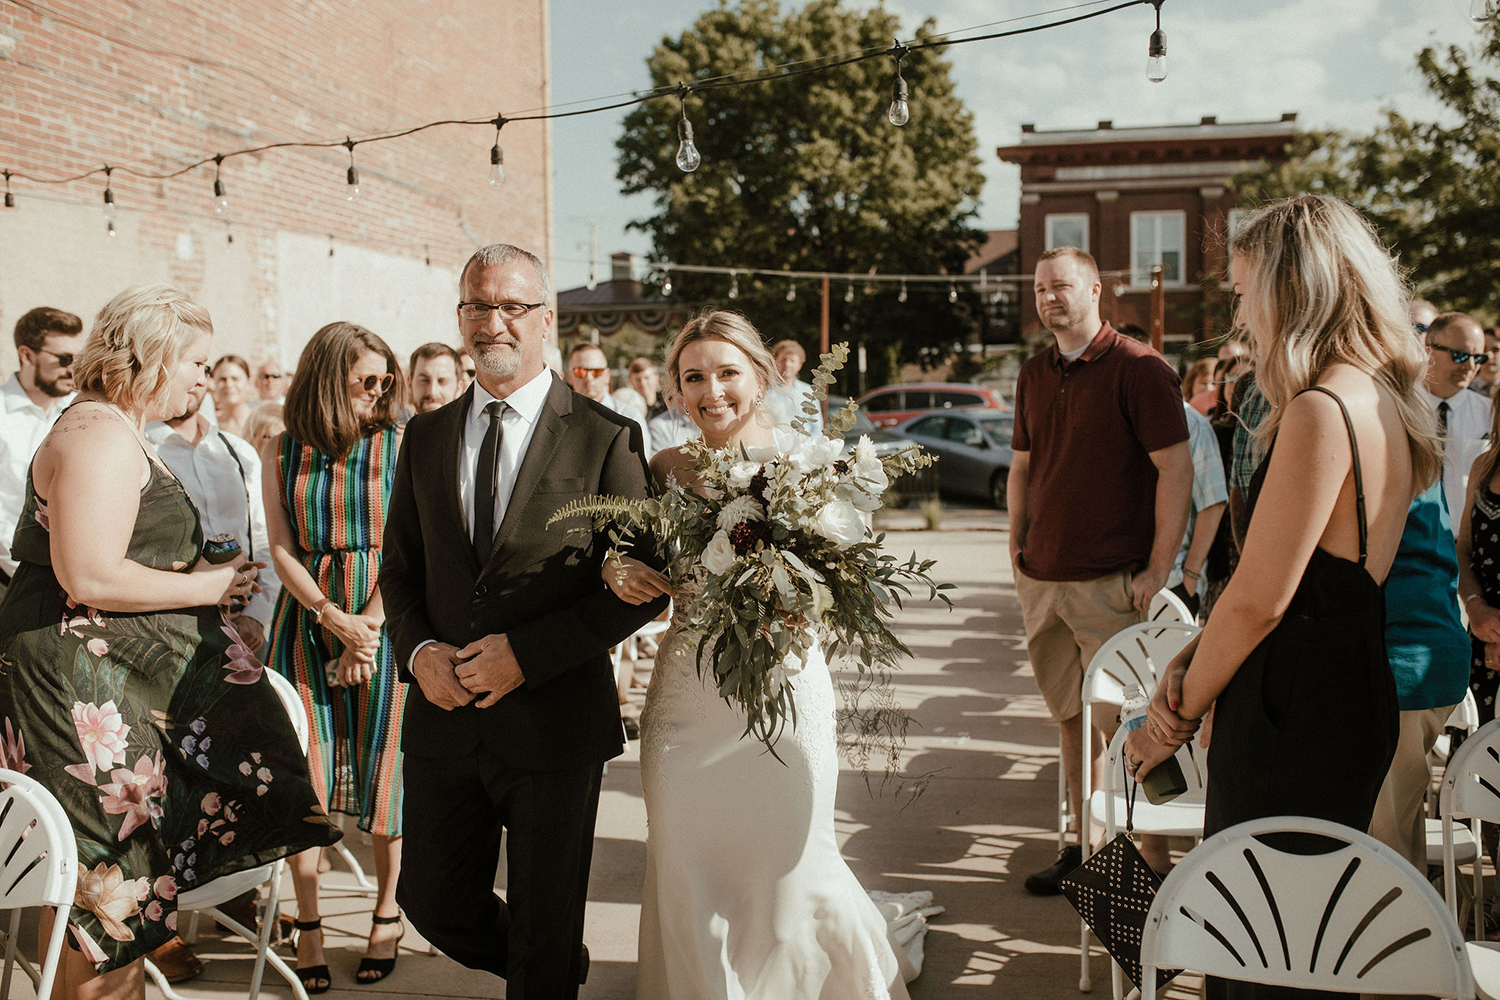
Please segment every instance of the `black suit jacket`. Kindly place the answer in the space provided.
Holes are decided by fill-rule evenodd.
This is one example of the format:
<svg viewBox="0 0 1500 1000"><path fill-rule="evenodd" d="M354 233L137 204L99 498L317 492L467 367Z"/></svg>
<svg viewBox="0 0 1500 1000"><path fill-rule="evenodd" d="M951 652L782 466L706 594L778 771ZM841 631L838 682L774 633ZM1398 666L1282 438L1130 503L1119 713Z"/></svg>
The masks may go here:
<svg viewBox="0 0 1500 1000"><path fill-rule="evenodd" d="M623 734L609 650L662 611L666 598L638 607L617 599L601 580L600 569L609 541L603 533L569 531L590 524L584 517L545 527L548 518L568 501L598 493L646 497L647 475L639 425L573 392L554 376L488 561L481 567L471 544L458 489L462 437L474 390L437 411L412 417L401 445L385 530L380 585L398 669L409 685L402 738L403 751L418 756L448 758L470 754L483 742L507 766L535 770L571 768L607 760L623 751ZM449 712L430 704L406 669L414 648L429 638L461 647L490 634L507 635L526 682L487 710L468 705Z"/></svg>

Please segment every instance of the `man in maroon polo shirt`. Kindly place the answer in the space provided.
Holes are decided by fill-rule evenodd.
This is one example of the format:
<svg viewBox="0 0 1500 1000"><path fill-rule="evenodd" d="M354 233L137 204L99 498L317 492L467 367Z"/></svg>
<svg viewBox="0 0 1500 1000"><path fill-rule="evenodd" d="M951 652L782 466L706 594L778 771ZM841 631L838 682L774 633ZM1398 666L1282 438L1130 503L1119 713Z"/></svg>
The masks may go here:
<svg viewBox="0 0 1500 1000"><path fill-rule="evenodd" d="M1186 529L1193 468L1177 376L1158 354L1102 323L1099 311L1101 285L1095 260L1083 250L1061 246L1044 253L1035 270L1036 310L1057 343L1024 363L1017 381L1012 465L1009 476L1010 551L1033 672L1050 713L1060 726L1061 756L1080 839L1088 821L1081 802L1083 672L1098 647L1119 630L1142 620L1155 594L1165 585ZM1038 895L1057 894L1059 880L1081 862L1081 847L1070 844L1053 866L1027 878L1026 887ZM1100 773L1103 741L1097 729L1091 736L1096 774ZM1154 866L1166 867L1164 843L1146 857Z"/></svg>

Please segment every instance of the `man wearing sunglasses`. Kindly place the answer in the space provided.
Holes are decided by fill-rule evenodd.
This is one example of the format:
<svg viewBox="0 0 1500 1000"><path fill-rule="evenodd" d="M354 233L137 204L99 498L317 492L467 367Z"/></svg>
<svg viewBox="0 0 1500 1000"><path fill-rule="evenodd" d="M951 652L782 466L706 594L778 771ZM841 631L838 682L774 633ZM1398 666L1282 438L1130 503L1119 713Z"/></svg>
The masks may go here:
<svg viewBox="0 0 1500 1000"><path fill-rule="evenodd" d="M25 484L32 456L74 394L73 363L85 340L82 320L72 313L43 306L25 313L15 325L14 340L19 360L19 369L0 391L0 597L18 566L10 554L11 536L24 504Z"/></svg>
<svg viewBox="0 0 1500 1000"><path fill-rule="evenodd" d="M1446 312L1431 319L1425 335L1430 359L1425 381L1426 396L1433 410L1440 436L1444 439L1443 483L1453 529L1457 532L1466 494L1466 481L1473 461L1485 447L1491 429L1492 403L1488 397L1465 391L1487 360L1483 327L1478 321L1464 313Z"/></svg>
<svg viewBox="0 0 1500 1000"><path fill-rule="evenodd" d="M258 368L255 387L259 401L280 404L284 403L289 380L280 363L272 359L268 359Z"/></svg>
<svg viewBox="0 0 1500 1000"><path fill-rule="evenodd" d="M649 458L652 453L650 446L650 435L643 412L624 404L611 393L611 375L605 354L601 348L593 344L584 343L576 345L570 352L563 370L568 386L576 392L636 422L640 428Z"/></svg>

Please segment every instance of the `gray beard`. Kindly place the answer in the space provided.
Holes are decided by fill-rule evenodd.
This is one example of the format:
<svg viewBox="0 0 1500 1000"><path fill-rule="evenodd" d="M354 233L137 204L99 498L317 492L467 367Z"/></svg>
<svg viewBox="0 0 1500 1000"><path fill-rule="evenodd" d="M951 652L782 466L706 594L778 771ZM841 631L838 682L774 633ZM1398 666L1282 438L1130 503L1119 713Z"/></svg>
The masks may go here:
<svg viewBox="0 0 1500 1000"><path fill-rule="evenodd" d="M508 345L512 349L505 355L491 349L481 349L470 354L478 369L488 374L501 378L507 378L519 370L524 362L517 343Z"/></svg>

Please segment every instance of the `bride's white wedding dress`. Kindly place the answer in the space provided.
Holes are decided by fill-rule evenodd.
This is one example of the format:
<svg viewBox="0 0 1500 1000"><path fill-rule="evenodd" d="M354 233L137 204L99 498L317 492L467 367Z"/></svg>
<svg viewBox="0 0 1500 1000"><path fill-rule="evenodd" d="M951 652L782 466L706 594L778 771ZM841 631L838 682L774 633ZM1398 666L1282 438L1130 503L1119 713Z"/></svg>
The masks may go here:
<svg viewBox="0 0 1500 1000"><path fill-rule="evenodd" d="M892 945L886 921L841 857L833 825L838 768L835 738L835 694L826 661L819 651L793 680L798 725L788 725L775 746L780 762L755 738L743 738L745 715L715 693L710 669L701 680L695 665L699 635L686 629L684 621L699 575L679 571L673 621L659 645L641 724L641 772L648 818L647 866L641 913L637 1000L905 1000L905 981L916 975L909 960Z"/></svg>

